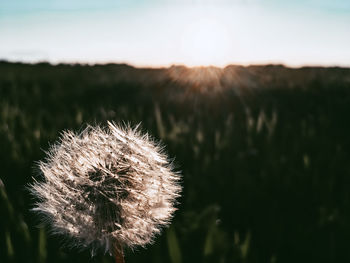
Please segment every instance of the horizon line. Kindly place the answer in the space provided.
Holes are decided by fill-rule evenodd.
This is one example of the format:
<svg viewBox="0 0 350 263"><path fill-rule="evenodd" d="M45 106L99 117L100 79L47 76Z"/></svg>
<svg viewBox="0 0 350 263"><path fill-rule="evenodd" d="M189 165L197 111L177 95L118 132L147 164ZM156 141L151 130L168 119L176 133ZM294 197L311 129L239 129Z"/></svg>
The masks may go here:
<svg viewBox="0 0 350 263"><path fill-rule="evenodd" d="M184 67L189 69L206 68L211 68L224 69L231 66L241 66L245 67L264 66L279 66L287 68L291 68L295 69L302 68L341 68L350 69L350 63L346 64L338 63L340 64L307 63L295 63L293 64L276 61L257 62L245 63L230 63L223 65L207 64L209 65L188 65L184 63L153 64L134 63L126 61L99 61L97 60L93 62L91 61L74 61L64 60L52 61L43 59L29 60L19 60L4 58L0 58L0 63L26 64L31 65L44 64L48 64L52 66L63 65L70 65L93 66L116 65L123 65L134 68L139 69L168 69L174 67Z"/></svg>

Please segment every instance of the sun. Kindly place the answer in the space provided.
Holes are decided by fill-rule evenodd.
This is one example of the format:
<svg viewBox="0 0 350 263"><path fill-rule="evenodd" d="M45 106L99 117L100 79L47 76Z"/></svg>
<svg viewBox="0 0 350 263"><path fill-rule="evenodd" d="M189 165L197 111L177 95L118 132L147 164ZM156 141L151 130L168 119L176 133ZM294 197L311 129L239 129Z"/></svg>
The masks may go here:
<svg viewBox="0 0 350 263"><path fill-rule="evenodd" d="M229 55L232 41L231 40L229 32L224 23L221 23L218 19L202 18L203 19L198 19L187 25L183 35L181 48L185 60L184 63L190 66L206 66L210 65L219 66L224 66L230 60Z"/></svg>

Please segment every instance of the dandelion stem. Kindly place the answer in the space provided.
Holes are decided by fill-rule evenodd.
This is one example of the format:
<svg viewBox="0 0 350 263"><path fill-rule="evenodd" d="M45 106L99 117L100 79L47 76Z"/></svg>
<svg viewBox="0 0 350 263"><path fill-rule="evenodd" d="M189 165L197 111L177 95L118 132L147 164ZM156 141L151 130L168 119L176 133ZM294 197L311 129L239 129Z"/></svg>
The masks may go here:
<svg viewBox="0 0 350 263"><path fill-rule="evenodd" d="M117 245L114 252L115 252L114 257L115 255L116 263L125 263L124 259L124 255L122 247Z"/></svg>

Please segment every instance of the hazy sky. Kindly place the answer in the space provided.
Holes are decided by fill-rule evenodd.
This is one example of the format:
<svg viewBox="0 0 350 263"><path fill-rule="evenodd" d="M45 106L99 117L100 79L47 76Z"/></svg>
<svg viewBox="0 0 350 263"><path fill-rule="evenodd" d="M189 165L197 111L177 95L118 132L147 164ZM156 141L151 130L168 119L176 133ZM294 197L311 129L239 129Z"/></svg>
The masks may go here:
<svg viewBox="0 0 350 263"><path fill-rule="evenodd" d="M175 64L200 65L214 65L223 66L230 63L239 64L283 63L291 66L310 65L331 65L350 66L350 0L344 0L229 0L109 0L0 0L0 59L21 61L80 62L87 63L124 62L139 66L155 66Z"/></svg>

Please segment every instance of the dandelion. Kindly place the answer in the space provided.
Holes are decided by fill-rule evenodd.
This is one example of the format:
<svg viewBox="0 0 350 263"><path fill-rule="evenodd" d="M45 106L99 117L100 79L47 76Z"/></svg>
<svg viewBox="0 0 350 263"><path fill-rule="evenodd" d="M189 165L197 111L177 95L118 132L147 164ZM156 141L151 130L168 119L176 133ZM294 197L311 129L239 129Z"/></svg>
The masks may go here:
<svg viewBox="0 0 350 263"><path fill-rule="evenodd" d="M137 128L121 127L108 121L108 128L94 127L90 126L79 134L69 131L63 132L59 141L51 147L44 162L39 162L39 168L44 180L31 185L31 190L38 199L34 210L45 215L43 219L49 223L54 233L71 237L73 246L88 248L94 253L101 248L115 256L118 261L123 262L123 248L143 247L153 241L156 234L160 233L161 228L169 224L175 210L174 204L181 190L179 183L179 174L174 172L171 164L159 145L149 138L148 134L142 135Z"/></svg>

